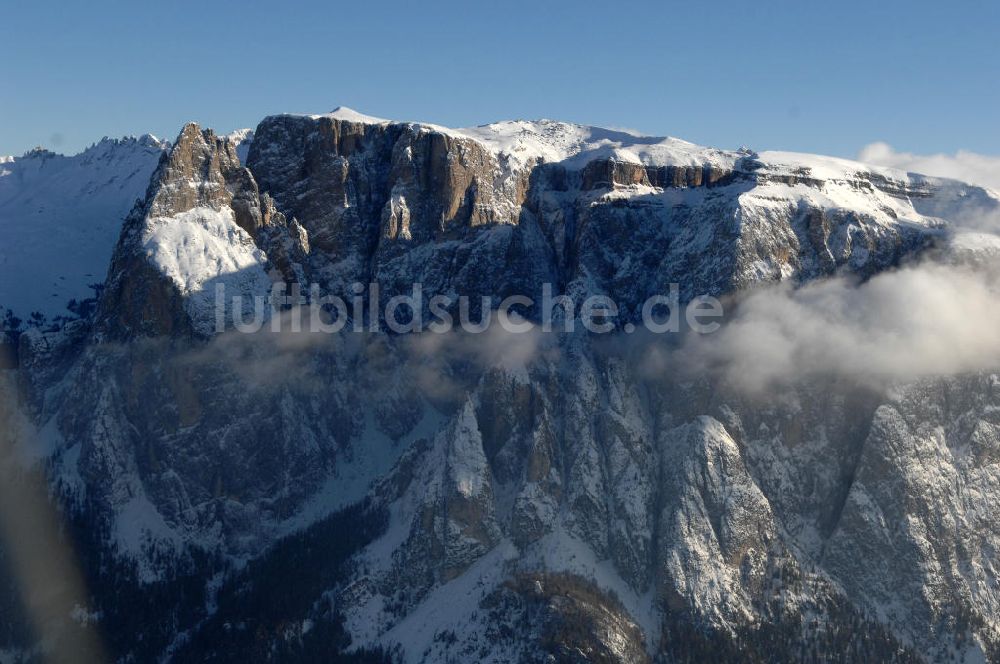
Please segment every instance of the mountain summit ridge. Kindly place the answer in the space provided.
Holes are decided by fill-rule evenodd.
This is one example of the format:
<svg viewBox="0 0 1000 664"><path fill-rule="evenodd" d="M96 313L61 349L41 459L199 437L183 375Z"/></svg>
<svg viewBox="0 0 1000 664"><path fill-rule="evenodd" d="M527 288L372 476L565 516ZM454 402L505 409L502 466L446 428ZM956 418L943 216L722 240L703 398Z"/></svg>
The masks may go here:
<svg viewBox="0 0 1000 664"><path fill-rule="evenodd" d="M585 188L604 183L636 190L692 186L723 177L748 177L781 183L812 182L837 195L824 202L826 207L858 208L858 201L847 199L860 187L871 187L888 193L891 199L924 197L929 188L951 188L956 201L970 192L973 197L991 197L983 189L942 179L830 157L782 152L729 151L701 147L676 138L633 135L624 132L555 121L505 121L464 129L450 129L433 124L398 122L371 117L343 106L328 114L305 116L314 120L324 117L351 125L424 127L423 131L474 141L485 147L506 179L523 180L533 168L555 163L572 172L584 172ZM32 161L13 157L5 160L0 192L12 201L0 204L0 219L16 247L19 242L19 225L33 213L14 201L29 196L58 200L69 195L56 189L65 188L66 178L29 185L20 174ZM13 294L0 294L0 305L12 311L23 320L36 309L50 317L67 316L65 295L46 296L42 292L15 300ZM121 218L141 191L141 180L152 166L152 161L138 177L131 171L113 177L131 177L137 184L128 190L109 191L105 203L119 211L92 213L106 218L105 225ZM955 210L916 205L909 213L891 200L870 202L866 211L875 215L882 207L923 224L929 223L922 217L954 217ZM101 146L127 145L164 150L170 144L149 135L140 138L104 139L73 158L52 154L55 159L93 160ZM239 160L246 163L255 132L241 129L227 136L236 143ZM107 239L91 248L84 244L83 256L94 265L106 260L111 245ZM71 291L78 301L90 293L86 286L99 280L100 274L88 269L91 277L75 277ZM53 222L63 229L78 232L68 211ZM510 196L508 219L518 214L518 195ZM19 193L25 186L45 187L32 194ZM4 272L4 283L13 283L18 275ZM838 183L849 185L849 190L834 185Z"/></svg>

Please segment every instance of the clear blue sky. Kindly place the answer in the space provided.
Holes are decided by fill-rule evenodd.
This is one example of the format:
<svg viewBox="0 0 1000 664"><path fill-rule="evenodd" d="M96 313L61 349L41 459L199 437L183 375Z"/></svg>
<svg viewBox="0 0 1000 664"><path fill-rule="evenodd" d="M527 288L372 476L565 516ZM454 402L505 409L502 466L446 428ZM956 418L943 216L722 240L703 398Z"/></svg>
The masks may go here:
<svg viewBox="0 0 1000 664"><path fill-rule="evenodd" d="M0 0L0 154L19 154L36 144L71 153L104 136L151 132L172 139L185 121L193 119L222 131L255 124L268 113L323 112L342 104L372 115L464 127L502 119L545 117L671 135L714 146L797 150L849 156L871 141L887 141L898 149L923 153L963 149L1000 154L1000 3L995 1L741 2L531 2L393 3L356 0L350 3L70 2Z"/></svg>

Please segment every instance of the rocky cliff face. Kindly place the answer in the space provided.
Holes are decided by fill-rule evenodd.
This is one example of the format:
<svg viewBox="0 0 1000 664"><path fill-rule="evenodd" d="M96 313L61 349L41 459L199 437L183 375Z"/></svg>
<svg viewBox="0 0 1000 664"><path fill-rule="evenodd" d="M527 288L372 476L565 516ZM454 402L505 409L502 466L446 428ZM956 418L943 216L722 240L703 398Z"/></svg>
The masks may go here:
<svg viewBox="0 0 1000 664"><path fill-rule="evenodd" d="M192 301L205 310L216 284L223 283L246 295L266 293L269 287L258 268L278 271L285 280L317 284L326 292L349 300L353 283L378 284L383 305L392 296L410 294L414 282L422 284L426 301L438 294L460 294L497 303L514 293L539 299L545 282L573 295L608 294L634 321L644 300L678 283L685 300L699 294L725 295L773 280L816 278L845 266L867 276L926 246L933 220L918 213L909 196L924 197L923 182L897 181L876 173L841 172L842 179L811 177L808 165L763 162L751 154L705 152L677 140L641 156L651 163L636 163L633 152L606 150L606 143L629 140L647 150L645 143L623 134L577 137L581 128L555 123L458 131L431 126L373 121L349 112L324 116L277 116L263 120L249 149L247 168L239 166L233 144L185 127L167 164L158 170L144 206L135 211L115 261L170 245L180 231L155 221L185 214L197 221L203 209L225 216L196 241L209 260L153 255L156 270L171 277L160 292L138 299L160 311L130 312L131 284L119 283L119 276L140 272L148 259L130 267L115 265L109 284L118 296L104 299L123 327L127 318L144 320L154 333L191 324L203 334L214 324L206 310L191 317ZM169 303L174 287L180 290L189 315ZM282 227L279 238L261 228ZM222 234L224 245L205 249Z"/></svg>
<svg viewBox="0 0 1000 664"><path fill-rule="evenodd" d="M243 295L252 311L251 296L268 292L272 278L294 279L297 263L308 250L308 235L296 224L289 224L267 195L262 196L252 173L239 162L236 139L218 137L210 130L203 131L194 123L185 126L173 147L154 173L145 200L129 214L116 248L97 319L96 333L102 338L120 340L140 336L208 336L218 327L214 310L214 286L228 286L229 297ZM232 321L231 311L227 310L225 320Z"/></svg>
<svg viewBox="0 0 1000 664"><path fill-rule="evenodd" d="M313 643L312 630L361 646L399 647L407 662L476 656L485 661L634 661L733 656L765 644L787 661L810 649L886 660L995 653L998 617L996 520L982 506L997 497L998 391L994 369L879 387L831 377L809 378L753 398L724 377L657 365L653 347L573 333L518 338L434 333L240 334L230 328L281 280L349 299L354 283L377 283L382 303L421 282L425 296L460 293L494 306L511 294L540 298L544 283L578 300L604 294L617 301L624 322L638 321L643 301L678 284L684 303L701 293L736 299L745 291L775 282L804 283L847 272L866 279L922 254L968 209L1000 204L990 191L803 154L720 152L685 143L545 121L506 123L464 130L384 121L341 110L328 115L267 117L255 130L244 165L234 140L188 124L155 170L145 198L126 219L96 315L58 331L22 333L18 354L22 407L45 434L42 456L70 511L105 534L110 558L134 566L129 593L194 578L189 605L165 595L177 628L115 640L121 656L172 655L225 623L249 630L231 647L276 652ZM295 598L250 615L249 598L267 597L269 578L321 542L337 554L298 575ZM346 515L372 526L356 541L324 533ZM216 320L215 287L244 299ZM102 629L124 629L110 608ZM337 511L364 498L364 510Z"/></svg>

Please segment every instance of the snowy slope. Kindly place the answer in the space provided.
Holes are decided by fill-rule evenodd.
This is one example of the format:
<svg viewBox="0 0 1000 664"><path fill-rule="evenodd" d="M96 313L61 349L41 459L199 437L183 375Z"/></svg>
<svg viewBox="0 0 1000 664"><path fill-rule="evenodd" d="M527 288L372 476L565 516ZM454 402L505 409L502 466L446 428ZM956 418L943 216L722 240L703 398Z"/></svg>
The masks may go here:
<svg viewBox="0 0 1000 664"><path fill-rule="evenodd" d="M625 162L657 166L670 165L696 166L709 165L731 169L740 154L701 146L671 137L655 137L641 136L621 131L548 120L530 121L519 120L502 122L458 130L458 132L480 141L498 153L503 153L522 163L535 161L552 162L568 162L567 167L581 167L595 159L613 159Z"/></svg>
<svg viewBox="0 0 1000 664"><path fill-rule="evenodd" d="M123 218L145 192L150 176L167 144L150 135L139 138L105 139L77 155L65 156L38 149L21 157L5 159L0 168L0 307L12 310L24 320L35 310L50 318L69 314L65 305L72 299L83 299L94 296L88 285L103 282Z"/></svg>
<svg viewBox="0 0 1000 664"><path fill-rule="evenodd" d="M345 106L339 106L325 116L339 120L364 124L386 124L392 122L389 120L367 115L358 112ZM312 118L325 117L321 115L312 115Z"/></svg>
<svg viewBox="0 0 1000 664"><path fill-rule="evenodd" d="M402 122L459 137L471 138L483 144L496 154L507 156L517 167L539 162L550 163L559 162L570 168L577 169L596 159L608 159L650 166L711 166L723 169L734 169L741 158L752 155L755 163L774 174L806 176L820 180L844 180L854 178L863 173L873 174L891 181L920 185L941 180L886 167L873 166L846 159L801 153L773 151L756 154L744 148L737 151L702 146L670 136L650 136L619 130L544 119L503 121L467 128L450 128L426 122ZM349 108L341 106L326 114L308 116L314 119L324 117L347 122L378 125L393 124L397 121L370 116Z"/></svg>
<svg viewBox="0 0 1000 664"><path fill-rule="evenodd" d="M229 208L220 211L207 207L200 207L166 218L151 217L143 237L143 246L149 258L162 274L170 279L185 297L186 309L197 329L210 334L215 324L215 286L222 285L231 296L235 294L263 294L269 291L270 281L265 271L266 257L247 232L237 225ZM244 298L245 310L252 313L253 305L249 298Z"/></svg>
<svg viewBox="0 0 1000 664"><path fill-rule="evenodd" d="M730 169L742 153L699 146L673 137L651 137L605 128L542 119L535 121L519 120L505 121L473 127L457 129L426 122L401 122L456 137L470 138L483 144L497 155L503 154L517 167L529 166L537 162L565 162L568 168L581 168L594 159L611 158L632 163L660 166L667 165L701 166L706 164ZM377 125L396 124L396 121L367 115L341 105L329 113L307 116L314 119L325 117L346 122Z"/></svg>
<svg viewBox="0 0 1000 664"><path fill-rule="evenodd" d="M241 163L246 163L247 156L254 136L254 131L249 128L243 128L232 131L224 136L236 146L236 151Z"/></svg>

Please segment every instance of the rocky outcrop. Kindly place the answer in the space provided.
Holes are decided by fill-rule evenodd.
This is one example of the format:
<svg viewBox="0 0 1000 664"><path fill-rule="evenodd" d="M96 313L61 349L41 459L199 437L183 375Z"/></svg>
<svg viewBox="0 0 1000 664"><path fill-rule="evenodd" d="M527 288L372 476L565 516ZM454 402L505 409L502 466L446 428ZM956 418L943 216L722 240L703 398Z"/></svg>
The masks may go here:
<svg viewBox="0 0 1000 664"><path fill-rule="evenodd" d="M233 296L242 296L245 313L254 311L253 297L265 297L270 286L269 271L289 282L303 282L307 279L301 265L309 251L309 236L293 218L290 222L266 195L261 196L253 174L239 162L236 143L190 123L184 129L153 175L146 198L127 218L112 263L98 313L96 331L101 339L125 340L139 336L209 336L219 328L219 315L224 325L229 324ZM214 288L224 286L226 310L217 312Z"/></svg>
<svg viewBox="0 0 1000 664"><path fill-rule="evenodd" d="M138 336L191 336L195 328L184 306L185 292L152 261L146 246L153 219L165 219L200 208L233 210L235 223L247 233L253 233L262 223L255 184L251 175L241 167L233 146L209 130L203 132L196 124L190 123L184 127L170 151L163 158L153 175L145 200L132 211L126 221L112 260L104 295L99 306L96 329L99 337L123 341Z"/></svg>
<svg viewBox="0 0 1000 664"><path fill-rule="evenodd" d="M409 124L368 124L328 117L276 116L262 121L247 163L262 187L288 217L297 218L309 235L312 251L309 273L325 291L348 299L352 283L379 283L383 303L395 295L409 295L413 283L422 283L427 298L440 293L461 292L475 299L501 297L517 292L539 292L542 280L554 280L549 250L533 224L518 224L529 173L511 173L503 169L496 155L479 142L425 126Z"/></svg>
<svg viewBox="0 0 1000 664"><path fill-rule="evenodd" d="M509 649L506 653L511 660L526 664L549 661L572 662L633 662L637 664L647 664L652 660L647 652L642 631L629 617L627 610L615 599L583 577L565 574L523 574L506 583L484 602L484 608L490 610L493 622L487 634L497 650ZM517 625L530 625L528 633L518 630Z"/></svg>
<svg viewBox="0 0 1000 664"><path fill-rule="evenodd" d="M670 188L711 187L729 184L740 178L746 178L746 174L739 171L708 164L701 166L648 166L643 164L612 160L595 160L588 163L581 172L583 190L605 189L617 186L629 186L640 185L665 189Z"/></svg>

